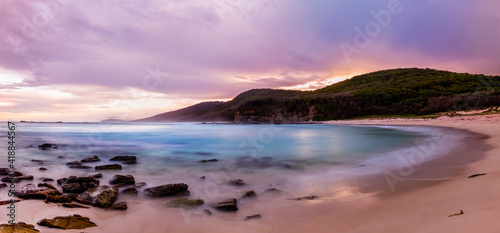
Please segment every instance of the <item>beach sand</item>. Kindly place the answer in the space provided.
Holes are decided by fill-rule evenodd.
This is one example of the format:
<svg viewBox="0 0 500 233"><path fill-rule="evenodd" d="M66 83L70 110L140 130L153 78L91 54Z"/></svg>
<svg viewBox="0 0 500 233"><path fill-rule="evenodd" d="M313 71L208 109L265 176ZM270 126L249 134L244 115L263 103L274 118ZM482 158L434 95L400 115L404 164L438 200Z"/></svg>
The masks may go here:
<svg viewBox="0 0 500 233"><path fill-rule="evenodd" d="M475 155L468 166L452 169L445 168L450 164L454 165L454 155L448 155L436 161L408 167L392 173L401 176L392 191L383 175L372 177L365 190L347 183L343 187L341 182L326 196L323 189L318 199L298 201L290 199L300 194L294 193L274 193L263 194L261 190L256 190L259 198L251 200L241 200L238 204L240 210L236 213L226 213L216 212L211 216L203 214L204 207L191 210L168 208L164 205L169 199L149 199L128 197L129 210L124 211L97 209L66 209L53 204L48 205L38 200L27 200L17 203L18 220L33 224L42 232L60 232L64 231L35 225L37 221L43 218L79 214L90 218L99 226L82 230L67 230L63 232L142 232L146 233L169 232L405 232L497 232L500 227L500 200L498 196L500 189L499 177L500 151L500 115L479 116L430 119L399 119L340 121L324 122L328 124L437 126L466 130L488 137L480 141L487 144L489 150L483 151L484 145L464 144L462 152L457 152L455 156ZM262 219L243 221L246 215L262 214ZM224 199L224 195L219 195L208 199L208 206L215 200ZM468 175L487 172L487 175L468 179ZM319 190L312 190L299 195L316 195ZM447 217L462 210L464 215ZM324 186L325 191L330 187ZM300 189L307 190L307 186ZM242 193L247 190L241 189Z"/></svg>

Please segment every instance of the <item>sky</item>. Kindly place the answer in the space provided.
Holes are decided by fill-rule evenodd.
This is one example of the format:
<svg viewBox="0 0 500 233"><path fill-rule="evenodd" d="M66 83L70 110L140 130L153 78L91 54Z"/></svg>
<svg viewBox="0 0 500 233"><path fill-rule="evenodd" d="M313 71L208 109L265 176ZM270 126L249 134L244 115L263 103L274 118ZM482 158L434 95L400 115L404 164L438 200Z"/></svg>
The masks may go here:
<svg viewBox="0 0 500 233"><path fill-rule="evenodd" d="M492 0L251 0L0 0L0 120L57 121L98 121L111 118L131 120L181 108L204 101L229 100L241 92L254 88L266 88L308 90L317 89L359 74L385 69L415 67L495 75L500 75L500 1Z"/></svg>

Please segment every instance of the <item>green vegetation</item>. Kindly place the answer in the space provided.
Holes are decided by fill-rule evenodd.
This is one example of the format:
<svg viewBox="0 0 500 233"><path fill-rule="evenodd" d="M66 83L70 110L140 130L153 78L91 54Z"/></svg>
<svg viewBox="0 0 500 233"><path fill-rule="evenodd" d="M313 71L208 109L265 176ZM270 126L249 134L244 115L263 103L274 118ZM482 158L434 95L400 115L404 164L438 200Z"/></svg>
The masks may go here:
<svg viewBox="0 0 500 233"><path fill-rule="evenodd" d="M229 120L239 122L297 122L311 120L325 120L355 118L374 116L436 117L438 112L446 112L481 109L500 105L500 76L490 76L459 73L429 69L408 68L379 71L354 77L318 90L305 92L295 91L264 89L255 89L242 93L229 102L216 104L211 108L204 108L202 112L190 111L191 120ZM497 112L499 108L492 108L490 112Z"/></svg>

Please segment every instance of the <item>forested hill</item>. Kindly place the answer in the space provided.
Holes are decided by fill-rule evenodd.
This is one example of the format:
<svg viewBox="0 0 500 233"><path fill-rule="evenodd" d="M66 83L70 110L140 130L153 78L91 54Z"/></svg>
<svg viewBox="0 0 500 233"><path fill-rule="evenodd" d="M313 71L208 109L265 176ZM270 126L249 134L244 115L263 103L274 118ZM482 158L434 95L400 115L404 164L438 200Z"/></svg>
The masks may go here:
<svg viewBox="0 0 500 233"><path fill-rule="evenodd" d="M137 121L212 121L219 120L234 121L238 123L286 123L301 122L311 120L321 120L342 119L374 115L424 115L439 112L468 110L500 105L500 76L477 75L429 69L408 68L379 71L362 75L313 91L295 91L264 89L254 89L242 93L229 102L206 102L183 109L139 120Z"/></svg>

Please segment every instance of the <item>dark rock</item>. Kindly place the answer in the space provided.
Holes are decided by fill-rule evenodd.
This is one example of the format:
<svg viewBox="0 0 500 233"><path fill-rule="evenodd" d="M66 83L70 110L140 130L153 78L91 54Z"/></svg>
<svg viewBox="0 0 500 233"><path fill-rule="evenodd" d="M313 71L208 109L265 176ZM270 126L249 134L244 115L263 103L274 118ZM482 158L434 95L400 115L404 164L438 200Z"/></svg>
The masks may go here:
<svg viewBox="0 0 500 233"><path fill-rule="evenodd" d="M245 219L245 221L255 219L260 219L262 216L259 214L255 214L257 215L253 215L245 217L244 221Z"/></svg>
<svg viewBox="0 0 500 233"><path fill-rule="evenodd" d="M230 179L229 184L236 186L240 186L245 185L245 184L242 179L237 179L235 180L231 180Z"/></svg>
<svg viewBox="0 0 500 233"><path fill-rule="evenodd" d="M110 161L135 161L137 160L136 156L116 156L112 158L111 157Z"/></svg>
<svg viewBox="0 0 500 233"><path fill-rule="evenodd" d="M42 164L47 161L42 160L32 159L31 161L39 164Z"/></svg>
<svg viewBox="0 0 500 233"><path fill-rule="evenodd" d="M216 162L219 160L217 159L211 159L207 160L201 160L198 162L203 163L212 162Z"/></svg>
<svg viewBox="0 0 500 233"><path fill-rule="evenodd" d="M169 184L148 188L144 190L144 191L147 196L154 197L170 196L175 195L189 195L188 186L187 184L182 183L178 183L176 184Z"/></svg>
<svg viewBox="0 0 500 233"><path fill-rule="evenodd" d="M32 180L35 178L33 176L29 175L27 176L22 176L16 177L16 179L23 180Z"/></svg>
<svg viewBox="0 0 500 233"><path fill-rule="evenodd" d="M0 181L8 183L18 183L22 181L13 177L7 176L6 177L2 177L0 180Z"/></svg>
<svg viewBox="0 0 500 233"><path fill-rule="evenodd" d="M9 204L20 202L20 200L14 200L10 199L12 200L0 201L0 206L3 205L11 205Z"/></svg>
<svg viewBox="0 0 500 233"><path fill-rule="evenodd" d="M137 183L132 187L139 188L146 185L146 183L144 182L140 182L138 183Z"/></svg>
<svg viewBox="0 0 500 233"><path fill-rule="evenodd" d="M96 162L101 161L99 157L96 155L94 155L94 156L82 159L81 161L82 163L85 162Z"/></svg>
<svg viewBox="0 0 500 233"><path fill-rule="evenodd" d="M25 186L17 190L16 189L17 197L24 199L47 199L48 196L53 195L60 195L60 192L56 190L51 189L44 187L37 187L33 184L29 184Z"/></svg>
<svg viewBox="0 0 500 233"><path fill-rule="evenodd" d="M122 166L118 164L113 164L109 165L105 165L97 166L94 168L97 170L107 170L118 169L122 169Z"/></svg>
<svg viewBox="0 0 500 233"><path fill-rule="evenodd" d="M58 156L59 159L60 157L60 159L65 157L63 156Z"/></svg>
<svg viewBox="0 0 500 233"><path fill-rule="evenodd" d="M268 189L267 189L263 192L270 193L280 193L284 192L275 188L270 188Z"/></svg>
<svg viewBox="0 0 500 233"><path fill-rule="evenodd" d="M199 206L204 204L204 201L201 199L194 199L180 198L176 198L178 199L174 199L168 202L167 205L169 207L177 208L178 207L194 207Z"/></svg>
<svg viewBox="0 0 500 233"><path fill-rule="evenodd" d="M103 176L103 174L99 172L94 172L96 173L90 173L89 172L88 177L97 178L102 178Z"/></svg>
<svg viewBox="0 0 500 233"><path fill-rule="evenodd" d="M107 208L111 206L116 199L118 194L117 189L105 185L96 188L92 188L79 195L76 199L80 202L84 204L87 204L92 205L98 207Z"/></svg>
<svg viewBox="0 0 500 233"><path fill-rule="evenodd" d="M253 198L257 196L255 192L256 191L251 190L253 191L248 191L244 194L242 198Z"/></svg>
<svg viewBox="0 0 500 233"><path fill-rule="evenodd" d="M138 194L138 190L137 189L133 187L128 187L130 188L125 188L125 189L121 191L121 193L128 194Z"/></svg>
<svg viewBox="0 0 500 233"><path fill-rule="evenodd" d="M128 208L127 203L128 202L118 202L120 203L116 203L110 206L112 207L109 208L120 210L126 210Z"/></svg>
<svg viewBox="0 0 500 233"><path fill-rule="evenodd" d="M127 164L131 165L132 164L137 164L137 161L133 160L128 160L130 161L122 161L123 164Z"/></svg>
<svg viewBox="0 0 500 233"><path fill-rule="evenodd" d="M128 186L128 184L122 183L117 183L119 184L115 184L111 187L116 188L118 188L116 189L126 186Z"/></svg>
<svg viewBox="0 0 500 233"><path fill-rule="evenodd" d="M3 233L35 233L40 232L39 230L35 229L34 225L23 223L25 222L18 222L20 223L10 224L0 224L0 232Z"/></svg>
<svg viewBox="0 0 500 233"><path fill-rule="evenodd" d="M62 195L69 198L74 201L75 201L79 194L73 193L63 193Z"/></svg>
<svg viewBox="0 0 500 233"><path fill-rule="evenodd" d="M44 171L48 170L48 169L44 167L40 167L39 169L40 171Z"/></svg>
<svg viewBox="0 0 500 233"><path fill-rule="evenodd" d="M128 184L135 184L135 180L133 176L131 175L120 175L116 174L109 182L111 184L117 184L121 183Z"/></svg>
<svg viewBox="0 0 500 233"><path fill-rule="evenodd" d="M487 175L485 173L482 173L478 174L471 175L467 178L472 178L480 176L482 176Z"/></svg>
<svg viewBox="0 0 500 233"><path fill-rule="evenodd" d="M83 164L79 161L70 161L72 162L67 162L66 165L78 165L76 166L80 165L80 166Z"/></svg>
<svg viewBox="0 0 500 233"><path fill-rule="evenodd" d="M3 188L7 187L7 184L3 183L0 183L0 189Z"/></svg>
<svg viewBox="0 0 500 233"><path fill-rule="evenodd" d="M97 226L95 223L91 222L89 218L80 216L75 214L76 215L63 217L59 216L52 219L44 219L40 220L37 224L43 226L50 227L48 228L70 229L83 229Z"/></svg>
<svg viewBox="0 0 500 233"><path fill-rule="evenodd" d="M319 198L318 196L303 196L305 197L301 197L292 199L293 200L313 200Z"/></svg>
<svg viewBox="0 0 500 233"><path fill-rule="evenodd" d="M90 177L81 177L71 176L69 177L58 180L58 184L60 180L61 182L63 192L68 193L82 193L88 189L98 187L100 183L100 181Z"/></svg>
<svg viewBox="0 0 500 233"><path fill-rule="evenodd" d="M63 183L69 178L60 178L62 179L58 179L57 182L59 185L63 185L61 184Z"/></svg>
<svg viewBox="0 0 500 233"><path fill-rule="evenodd" d="M49 195L45 201L47 203L51 202L54 203L69 203L73 200L70 198L65 196L59 195Z"/></svg>
<svg viewBox="0 0 500 233"><path fill-rule="evenodd" d="M210 210L206 209L204 210L204 214L205 214L209 216L213 215L212 214L212 212Z"/></svg>
<svg viewBox="0 0 500 233"><path fill-rule="evenodd" d="M233 198L234 199L228 199L218 203L214 205L214 209L215 208L221 211L237 211L238 209L237 204L237 200Z"/></svg>
<svg viewBox="0 0 500 233"><path fill-rule="evenodd" d="M50 184L46 183L40 183L39 182L38 187L46 187L54 190L58 190L57 188Z"/></svg>
<svg viewBox="0 0 500 233"><path fill-rule="evenodd" d="M16 176L14 177L23 176L25 175L21 172L17 171L10 171L8 175L11 176Z"/></svg>
<svg viewBox="0 0 500 233"><path fill-rule="evenodd" d="M54 181L54 179L45 177L41 177L40 180L44 181L42 182L47 182Z"/></svg>
<svg viewBox="0 0 500 233"><path fill-rule="evenodd" d="M206 178L207 177L203 176L199 178L202 180L205 180Z"/></svg>
<svg viewBox="0 0 500 233"><path fill-rule="evenodd" d="M9 175L10 171L10 169L8 168L0 168L0 175Z"/></svg>
<svg viewBox="0 0 500 233"><path fill-rule="evenodd" d="M62 206L68 208L83 208L87 209L91 207L88 206L82 205L81 204L71 203L62 203Z"/></svg>
<svg viewBox="0 0 500 233"><path fill-rule="evenodd" d="M57 145L48 143L44 143L44 144L38 146L39 149L43 150L50 149L54 146L58 146Z"/></svg>
<svg viewBox="0 0 500 233"><path fill-rule="evenodd" d="M92 168L91 166L83 165L73 165L69 166L69 168L82 169L88 169Z"/></svg>

